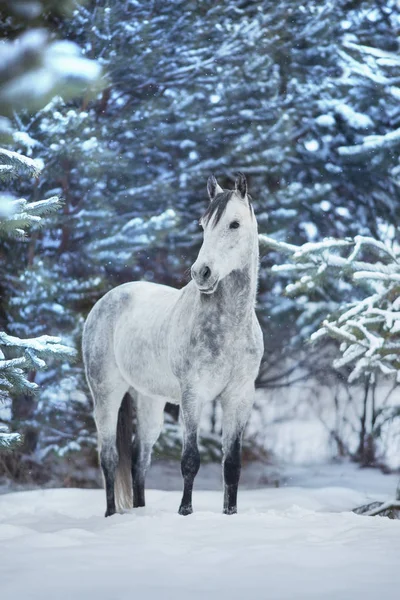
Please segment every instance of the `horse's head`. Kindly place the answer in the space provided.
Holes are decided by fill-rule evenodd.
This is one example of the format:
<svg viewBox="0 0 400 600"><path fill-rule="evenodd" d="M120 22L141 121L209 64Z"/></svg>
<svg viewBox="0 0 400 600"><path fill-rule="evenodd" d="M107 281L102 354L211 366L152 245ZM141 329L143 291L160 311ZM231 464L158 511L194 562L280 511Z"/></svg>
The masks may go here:
<svg viewBox="0 0 400 600"><path fill-rule="evenodd" d="M214 176L209 177L207 187L210 199L210 203L200 222L204 230L204 240L197 259L191 269L192 277L200 292L207 294L211 294L217 289L218 283L234 270L241 270L248 266L254 258L254 250L257 243L257 224L247 191L247 184L245 176L240 172L235 180L235 190L223 190L218 184Z"/></svg>

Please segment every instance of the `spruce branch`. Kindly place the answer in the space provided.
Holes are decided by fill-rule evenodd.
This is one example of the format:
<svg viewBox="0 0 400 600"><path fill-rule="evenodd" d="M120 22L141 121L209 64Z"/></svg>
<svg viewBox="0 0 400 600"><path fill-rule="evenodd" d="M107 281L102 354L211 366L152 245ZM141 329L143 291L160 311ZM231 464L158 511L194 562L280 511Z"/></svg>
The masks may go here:
<svg viewBox="0 0 400 600"><path fill-rule="evenodd" d="M2 175L15 176L26 175L34 177L38 177L44 167L39 161L29 158L21 154L0 147L0 179Z"/></svg>
<svg viewBox="0 0 400 600"><path fill-rule="evenodd" d="M6 433L0 432L0 452L10 452L16 449L22 442L24 438L20 434L16 433Z"/></svg>

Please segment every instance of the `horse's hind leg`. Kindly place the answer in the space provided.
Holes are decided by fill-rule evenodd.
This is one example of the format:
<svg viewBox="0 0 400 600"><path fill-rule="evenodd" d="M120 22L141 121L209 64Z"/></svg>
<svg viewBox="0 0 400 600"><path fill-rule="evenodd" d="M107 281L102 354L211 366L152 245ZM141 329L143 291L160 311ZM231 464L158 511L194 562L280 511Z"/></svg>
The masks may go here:
<svg viewBox="0 0 400 600"><path fill-rule="evenodd" d="M165 401L153 399L137 393L136 402L136 414L137 418L136 433L133 445L132 460L133 503L135 507L141 507L145 506L145 478L147 470L150 464L152 449L160 434L163 425Z"/></svg>
<svg viewBox="0 0 400 600"><path fill-rule="evenodd" d="M94 414L98 435L98 442L100 462L103 473L105 485L107 507L105 516L111 516L116 512L115 495L115 482L117 469L119 462L119 457L117 447L117 429L119 410L123 399L128 387L125 382L120 382L112 386L112 391L105 392L104 387L101 392L92 392L95 404L94 409Z"/></svg>

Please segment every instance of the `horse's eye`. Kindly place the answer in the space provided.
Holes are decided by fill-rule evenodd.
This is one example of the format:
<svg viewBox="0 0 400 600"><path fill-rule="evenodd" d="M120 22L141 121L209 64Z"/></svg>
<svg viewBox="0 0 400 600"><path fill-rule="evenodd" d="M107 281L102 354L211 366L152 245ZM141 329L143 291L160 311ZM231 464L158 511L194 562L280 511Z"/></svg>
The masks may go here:
<svg viewBox="0 0 400 600"><path fill-rule="evenodd" d="M235 229L239 228L240 225L238 221L234 221L230 223L229 228L231 229Z"/></svg>

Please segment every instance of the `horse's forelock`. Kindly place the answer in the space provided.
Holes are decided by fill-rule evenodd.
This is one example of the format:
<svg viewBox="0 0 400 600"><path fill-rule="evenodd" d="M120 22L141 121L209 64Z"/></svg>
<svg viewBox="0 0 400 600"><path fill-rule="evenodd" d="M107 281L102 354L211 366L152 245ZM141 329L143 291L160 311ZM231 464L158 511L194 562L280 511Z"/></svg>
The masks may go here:
<svg viewBox="0 0 400 600"><path fill-rule="evenodd" d="M214 228L217 225L225 212L228 203L234 194L236 190L225 190L221 193L216 195L210 203L207 209L202 218L203 221L207 224L210 222L215 214L213 225ZM253 216L251 205L251 197L248 193L247 196L251 216Z"/></svg>
<svg viewBox="0 0 400 600"><path fill-rule="evenodd" d="M203 220L208 224L215 214L213 226L216 226L225 212L228 202L232 198L234 191L230 190L226 190L221 193L216 195L210 203L204 215L203 216Z"/></svg>

